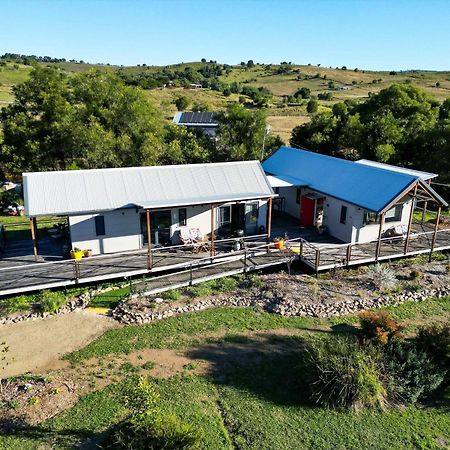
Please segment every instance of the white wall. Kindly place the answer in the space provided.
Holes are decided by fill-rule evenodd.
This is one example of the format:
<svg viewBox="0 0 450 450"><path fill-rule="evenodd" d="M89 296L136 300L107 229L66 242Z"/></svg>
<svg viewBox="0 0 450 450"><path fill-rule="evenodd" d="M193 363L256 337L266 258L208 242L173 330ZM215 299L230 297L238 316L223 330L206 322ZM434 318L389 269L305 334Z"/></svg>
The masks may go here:
<svg viewBox="0 0 450 450"><path fill-rule="evenodd" d="M138 249L142 247L142 236L140 226L140 215L134 208L113 211L100 214L95 214L75 216L69 216L70 234L73 248L77 247L83 249L92 249L93 254L97 254L117 252ZM95 216L104 215L105 223L105 236L97 236L95 226Z"/></svg>
<svg viewBox="0 0 450 450"><path fill-rule="evenodd" d="M139 249L143 247L143 237L140 224L140 211L138 212L133 208L97 214L82 215L69 217L70 233L73 248L92 249L93 254L111 253ZM206 236L210 234L211 228L211 214L210 205L203 205L186 207L187 217L187 227L198 228ZM172 244L179 244L179 208L172 208L171 212L172 222L171 230ZM258 229L261 224L266 227L267 202L260 199L259 204ZM96 236L95 218L98 214L104 216L105 222L105 236ZM215 232L217 232L217 207L215 213Z"/></svg>
<svg viewBox="0 0 450 450"><path fill-rule="evenodd" d="M351 242L353 231L355 218L357 215L356 207L353 205L330 196L326 196L324 202L324 206L323 225L327 227L329 234L344 242ZM347 212L345 224L340 223L341 210L342 206L347 206Z"/></svg>
<svg viewBox="0 0 450 450"><path fill-rule="evenodd" d="M379 231L379 225L378 223L363 225L364 211L362 208L357 208L358 210L357 216L355 224L355 228L353 232L352 242L367 242L374 241L378 239ZM390 222L385 222L383 226L382 233L396 225L403 225L407 226L409 222L409 219L412 206L412 200L409 200L403 204L402 216L400 221Z"/></svg>
<svg viewBox="0 0 450 450"><path fill-rule="evenodd" d="M294 217L299 220L300 214L300 204L296 202L297 187L294 186L290 187L279 187L279 196L285 198L284 211L288 214Z"/></svg>

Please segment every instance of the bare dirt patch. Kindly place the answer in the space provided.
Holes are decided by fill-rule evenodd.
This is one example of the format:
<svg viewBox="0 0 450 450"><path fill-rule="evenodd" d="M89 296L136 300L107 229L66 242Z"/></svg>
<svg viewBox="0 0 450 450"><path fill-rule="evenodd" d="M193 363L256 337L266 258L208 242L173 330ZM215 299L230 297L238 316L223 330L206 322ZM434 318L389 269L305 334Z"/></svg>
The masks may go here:
<svg viewBox="0 0 450 450"><path fill-rule="evenodd" d="M84 312L75 312L68 314L51 316L44 319L3 326L0 329L0 342L5 342L9 347L7 358L8 364L2 372L0 378L4 378L29 372L36 373L65 365L58 362L63 355L76 350L84 346L107 330L119 326L117 322L105 316Z"/></svg>

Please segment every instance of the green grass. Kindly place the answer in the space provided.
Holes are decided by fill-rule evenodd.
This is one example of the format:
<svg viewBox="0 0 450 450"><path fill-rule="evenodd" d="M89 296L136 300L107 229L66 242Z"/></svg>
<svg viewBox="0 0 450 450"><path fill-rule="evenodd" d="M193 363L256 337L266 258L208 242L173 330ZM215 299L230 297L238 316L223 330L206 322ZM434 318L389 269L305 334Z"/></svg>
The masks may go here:
<svg viewBox="0 0 450 450"><path fill-rule="evenodd" d="M432 449L445 448L450 441L450 392L442 393L434 405L393 409L386 412L367 410L357 414L347 410L333 410L312 405L306 398L306 375L296 370L302 354L299 350L305 341L324 336L313 329L318 325L332 325L355 322L355 316L325 320L306 318L286 318L252 309L220 308L177 317L145 326L124 328L110 331L83 349L70 355L68 359L75 363L92 356L106 356L112 353L124 353L143 348L184 348L191 361L202 360L209 362L209 371L202 376L186 372L167 379L153 379L161 396L161 409L203 429L204 433L201 449L326 449ZM117 397L121 390L121 384L115 384L82 397L74 407L35 427L27 427L16 432L14 436L0 436L0 449L23 450L39 448L68 449L89 439L90 444L83 448L93 448L100 442L103 432L120 420L125 412ZM450 299L430 299L419 303L407 303L395 308L387 308L393 317L399 320L432 320L436 316L448 316L450 312ZM272 351L265 351L265 345L242 333L253 330L269 330L275 328L308 329L309 333L293 336L285 335L267 336ZM126 363L119 368L128 377L134 377L139 368ZM223 332L222 345L207 345L212 342L218 344L217 339L208 338L208 333ZM342 333L345 327L333 330Z"/></svg>
<svg viewBox="0 0 450 450"><path fill-rule="evenodd" d="M4 225L6 238L9 240L22 240L31 239L30 222L26 217L14 216L0 215L0 225ZM38 238L46 234L46 230L53 227L53 225L65 221L65 218L54 216L43 216L37 219Z"/></svg>
<svg viewBox="0 0 450 450"><path fill-rule="evenodd" d="M297 354L291 353L271 353L261 354L257 363L253 359L249 364L234 361L224 370L217 371L209 376L190 375L176 376L166 379L154 379L161 397L160 403L162 411L171 413L203 430L204 435L201 448L207 450L229 450L233 448L261 450L284 449L365 449L369 450L412 449L441 449L450 439L450 415L448 411L448 403L437 407L412 407L385 412L364 411L357 414L344 410L333 410L312 405L303 398L304 380L296 376L293 368L297 362ZM93 448L101 439L101 432L120 420L125 412L116 396L121 390L121 384L116 384L83 397L75 406L38 426L18 431L14 437L0 437L0 448L14 450L31 449L47 443L53 449L72 449L78 442L90 439L91 445L83 448Z"/></svg>
<svg viewBox="0 0 450 450"><path fill-rule="evenodd" d="M116 307L119 301L127 297L130 293L130 288L131 287L127 286L122 288L102 293L97 295L90 300L89 306L94 307L99 307L108 308L112 309Z"/></svg>
<svg viewBox="0 0 450 450"><path fill-rule="evenodd" d="M247 331L268 330L280 328L295 329L305 329L319 325L330 326L346 323L356 323L358 319L354 316L338 317L327 319L320 319L304 317L288 317L267 313L257 309L243 308L219 308L202 311L198 313L186 314L150 324L139 326L130 326L109 331L82 349L65 356L73 365L92 357L102 357L113 354L125 354L146 348L166 348L181 349L203 342L208 338L200 335L219 333L243 333ZM407 303L395 308L386 308L396 320L426 319L426 317L437 316L450 313L450 303L449 298L443 299L431 299L418 303Z"/></svg>

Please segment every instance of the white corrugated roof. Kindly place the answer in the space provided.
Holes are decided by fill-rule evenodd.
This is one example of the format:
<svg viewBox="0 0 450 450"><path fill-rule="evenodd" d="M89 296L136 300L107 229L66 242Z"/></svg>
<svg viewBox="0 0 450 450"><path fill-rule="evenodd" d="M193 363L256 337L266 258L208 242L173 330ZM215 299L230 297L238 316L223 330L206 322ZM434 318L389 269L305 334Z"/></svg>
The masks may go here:
<svg viewBox="0 0 450 450"><path fill-rule="evenodd" d="M402 167L374 161L369 160L365 159L360 159L362 160L355 161L356 163L374 167L392 171L406 174L418 177L425 181L434 178L438 176L438 174L431 173Z"/></svg>
<svg viewBox="0 0 450 450"><path fill-rule="evenodd" d="M25 207L28 216L53 215L70 215L112 210L135 206L150 208L159 208L233 201L272 197L274 193L258 160L240 162L123 168L25 173L23 176Z"/></svg>

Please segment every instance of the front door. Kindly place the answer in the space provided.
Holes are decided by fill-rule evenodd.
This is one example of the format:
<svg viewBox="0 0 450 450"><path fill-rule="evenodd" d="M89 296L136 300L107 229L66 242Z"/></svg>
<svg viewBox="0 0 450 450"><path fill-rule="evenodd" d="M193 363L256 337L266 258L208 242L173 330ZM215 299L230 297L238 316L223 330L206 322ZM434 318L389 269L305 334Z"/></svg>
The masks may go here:
<svg viewBox="0 0 450 450"><path fill-rule="evenodd" d="M312 227L314 224L315 204L315 200L310 198L306 196L301 197L300 220L300 226L305 227Z"/></svg>
<svg viewBox="0 0 450 450"><path fill-rule="evenodd" d="M171 210L164 210L162 211L156 211L150 212L151 238L152 244L165 246L170 245L171 241L170 228L172 224L171 217ZM146 213L141 213L141 227L142 233L144 237L144 244L148 244L147 234Z"/></svg>
<svg viewBox="0 0 450 450"><path fill-rule="evenodd" d="M255 202L253 203L245 203L245 235L253 235L257 233L259 204Z"/></svg>

